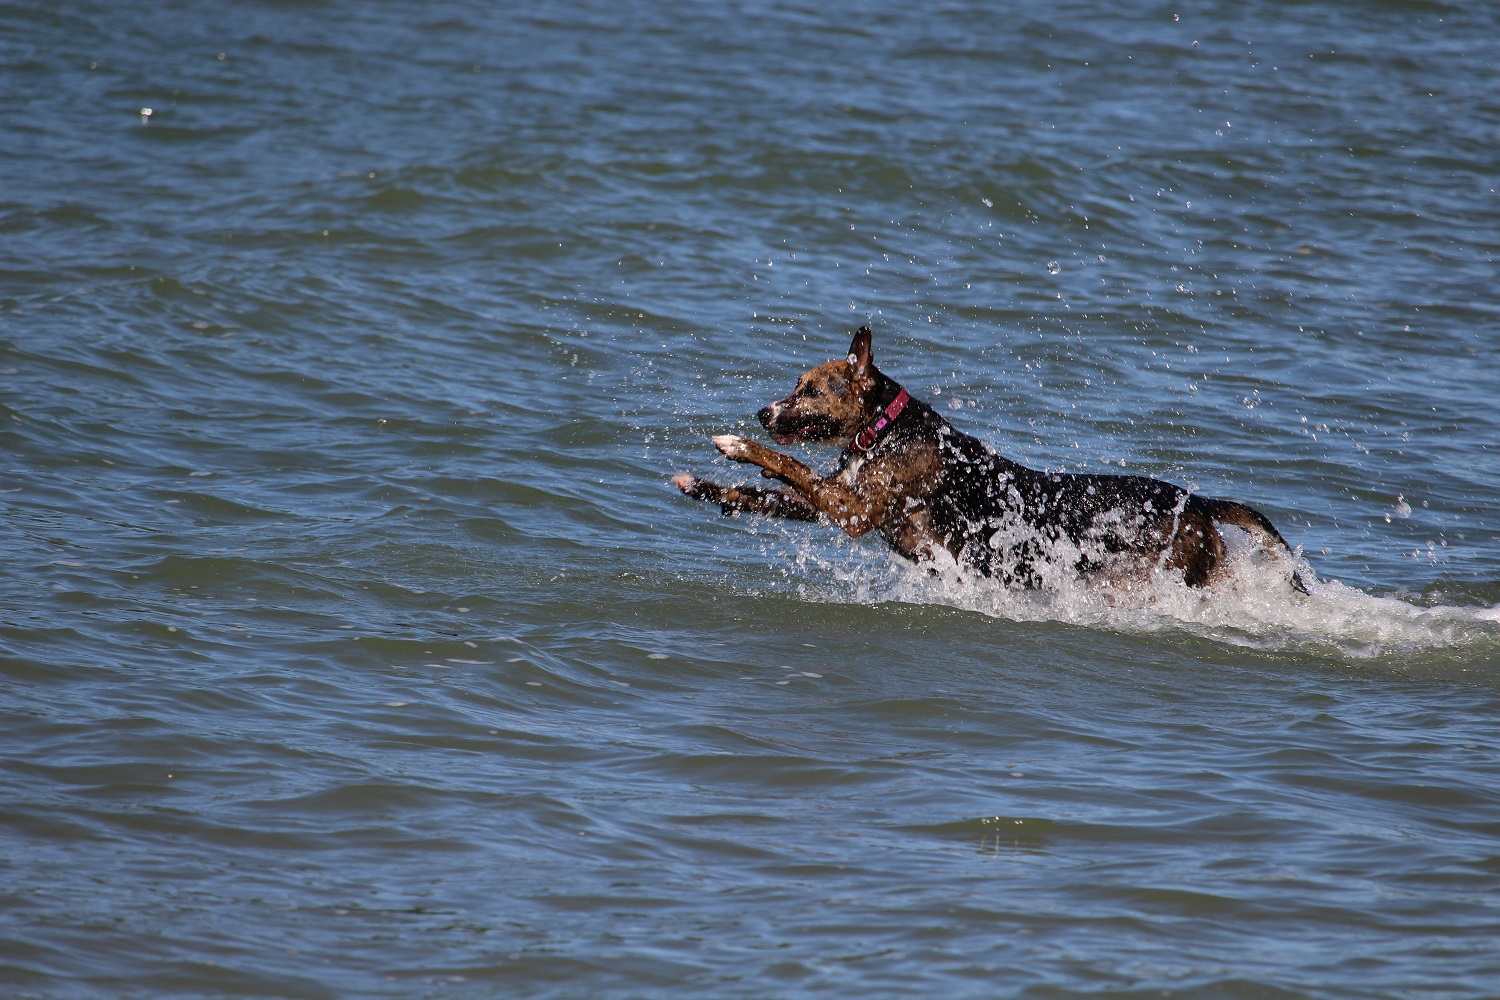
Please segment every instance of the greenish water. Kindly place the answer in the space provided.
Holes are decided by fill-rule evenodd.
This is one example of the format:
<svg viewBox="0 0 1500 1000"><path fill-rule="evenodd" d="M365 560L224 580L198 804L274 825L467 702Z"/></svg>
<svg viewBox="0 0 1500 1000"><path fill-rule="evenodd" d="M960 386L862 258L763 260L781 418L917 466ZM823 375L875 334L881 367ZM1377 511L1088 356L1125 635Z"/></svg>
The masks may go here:
<svg viewBox="0 0 1500 1000"><path fill-rule="evenodd" d="M326 3L0 5L0 541L10 569L0 580L0 984L11 997L1076 997L1483 997L1500 981L1500 439L1496 11L1431 3L1009 6ZM882 368L1006 455L1039 467L1153 474L1266 511L1318 580L1303 600L1248 572L1212 598L1167 587L1129 608L1086 593L1027 595L934 579L828 527L723 518L670 487L674 471L749 479L716 455L709 434L761 434L753 414L870 322Z"/></svg>

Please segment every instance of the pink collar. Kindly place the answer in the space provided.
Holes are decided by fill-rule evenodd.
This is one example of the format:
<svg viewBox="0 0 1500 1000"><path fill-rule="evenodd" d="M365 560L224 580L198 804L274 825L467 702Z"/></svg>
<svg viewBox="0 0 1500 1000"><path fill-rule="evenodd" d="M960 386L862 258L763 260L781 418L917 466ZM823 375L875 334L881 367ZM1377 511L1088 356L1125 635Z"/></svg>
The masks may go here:
<svg viewBox="0 0 1500 1000"><path fill-rule="evenodd" d="M857 434L850 446L851 450L868 453L878 441L882 433L894 419L901 414L911 399L907 391L902 387L896 397L888 404L880 415Z"/></svg>

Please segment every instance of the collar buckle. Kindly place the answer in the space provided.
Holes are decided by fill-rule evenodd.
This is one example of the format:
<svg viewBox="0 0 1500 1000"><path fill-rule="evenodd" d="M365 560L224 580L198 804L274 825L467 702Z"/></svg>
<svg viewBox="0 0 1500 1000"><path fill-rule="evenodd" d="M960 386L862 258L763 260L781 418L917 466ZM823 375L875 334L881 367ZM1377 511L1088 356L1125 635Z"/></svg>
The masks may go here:
<svg viewBox="0 0 1500 1000"><path fill-rule="evenodd" d="M873 421L858 432L851 443L850 449L860 453L869 453L878 442L886 429L904 410L911 398L903 386L896 396Z"/></svg>

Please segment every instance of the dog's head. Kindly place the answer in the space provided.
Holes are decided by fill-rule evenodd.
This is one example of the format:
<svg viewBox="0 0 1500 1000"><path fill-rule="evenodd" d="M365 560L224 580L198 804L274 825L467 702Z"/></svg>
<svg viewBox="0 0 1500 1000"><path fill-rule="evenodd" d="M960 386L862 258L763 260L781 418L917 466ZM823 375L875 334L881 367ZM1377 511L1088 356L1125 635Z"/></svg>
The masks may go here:
<svg viewBox="0 0 1500 1000"><path fill-rule="evenodd" d="M877 372L871 360L871 330L863 326L855 335L846 358L829 361L810 370L800 378L795 390L787 397L760 410L757 418L776 442L783 445L798 441L817 443L847 443L862 429L874 413L874 391L877 381Z"/></svg>

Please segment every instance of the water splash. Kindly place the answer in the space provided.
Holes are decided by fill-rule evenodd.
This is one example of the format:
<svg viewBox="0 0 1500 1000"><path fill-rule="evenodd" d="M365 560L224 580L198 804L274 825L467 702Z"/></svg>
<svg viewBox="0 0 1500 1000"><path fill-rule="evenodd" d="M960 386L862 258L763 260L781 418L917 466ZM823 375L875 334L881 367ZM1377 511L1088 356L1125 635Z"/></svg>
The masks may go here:
<svg viewBox="0 0 1500 1000"><path fill-rule="evenodd" d="M1299 558L1297 568L1312 592L1302 596L1288 586L1286 561L1267 556L1228 532L1227 576L1209 588L1190 588L1169 571L1125 588L1105 588L1058 574L1050 578L1046 590L1019 590L964 571L955 564L916 566L889 552L858 544L800 545L793 550L800 595L810 600L843 603L899 603L948 606L1016 622L1057 622L1135 634L1184 633L1243 649L1293 652L1357 662L1403 660L1434 653L1447 659L1500 656L1500 607L1418 606L1400 598L1374 595L1335 580L1318 581L1311 566Z"/></svg>

